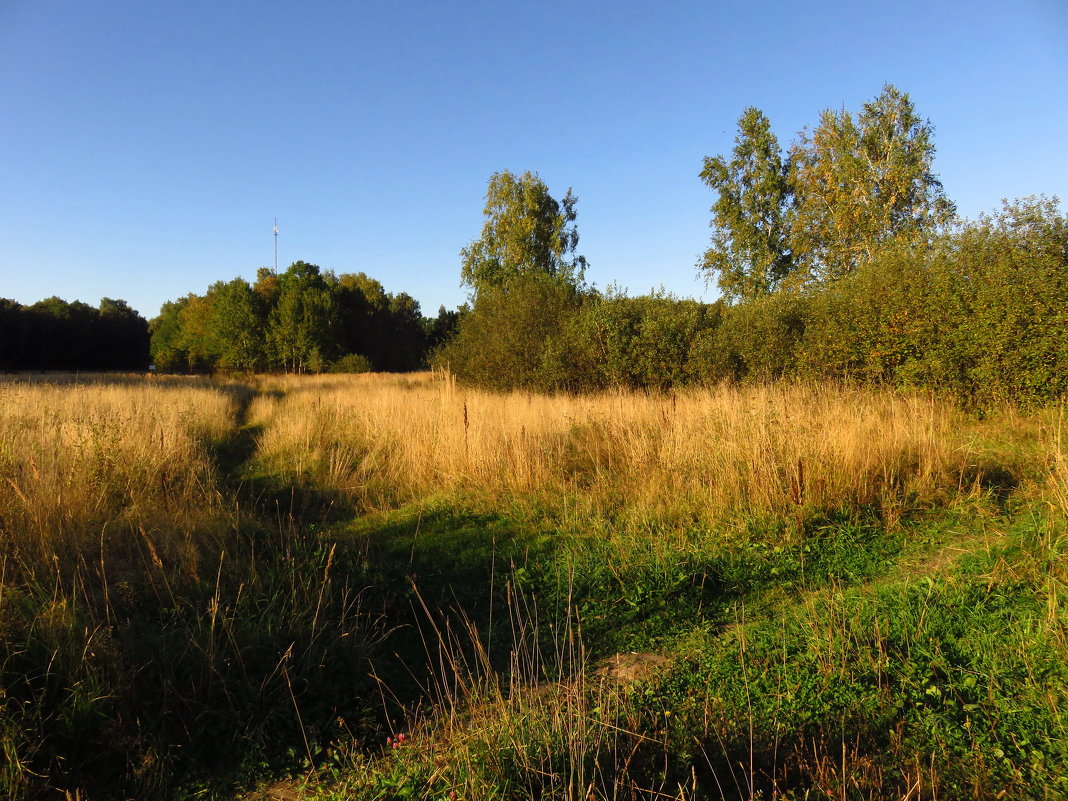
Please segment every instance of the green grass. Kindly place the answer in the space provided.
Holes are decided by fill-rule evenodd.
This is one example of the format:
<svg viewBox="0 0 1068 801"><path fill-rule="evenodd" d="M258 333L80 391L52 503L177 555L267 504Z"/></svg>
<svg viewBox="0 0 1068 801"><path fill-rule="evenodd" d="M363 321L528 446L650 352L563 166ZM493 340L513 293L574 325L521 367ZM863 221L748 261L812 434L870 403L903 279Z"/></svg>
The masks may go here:
<svg viewBox="0 0 1068 801"><path fill-rule="evenodd" d="M574 625L581 626L582 664L552 658L524 687L503 688L497 679L470 680L471 692L453 700L462 709L435 710L410 718L416 729L400 752L357 749L331 763L332 778L317 785L318 798L504 798L630 797L735 798L898 798L902 797L1005 798L1062 797L1068 790L1061 766L1068 760L1068 737L1061 707L1068 694L1065 642L1063 527L1034 510L1019 510L1013 521L966 509L918 520L890 533L869 522L833 516L812 522L787 545L773 545L775 528L762 520L745 547L677 553L672 561L648 546L621 553L598 539L557 534L556 554L511 574L529 607L557 626L535 647L550 653L566 615L558 610L571 598ZM606 688L592 670L601 656L627 649L655 649L670 658L670 667L636 683ZM990 544L955 551L960 533L993 526Z"/></svg>
<svg viewBox="0 0 1068 801"><path fill-rule="evenodd" d="M486 510L473 500L442 497L387 513L322 522L286 512L271 526L263 509L232 535L211 579L176 587L146 564L114 583L107 608L79 607L68 626L99 632L98 651L90 661L37 629L4 654L6 742L56 786L95 787L97 797L115 797L135 786L173 797L227 797L258 777L292 774L313 777L310 793L326 798L565 798L581 791L595 797L772 798L894 798L919 789L960 798L1028 798L1041 786L1051 799L1068 792L1059 767L1068 760L1068 738L1059 705L1068 694L1065 647L1063 526L1033 507L1004 512L1000 501L918 513L887 530L875 512L826 512L804 520L763 518L716 529L562 518L533 506ZM593 676L604 658L630 652L662 654L670 666L635 683L609 686ZM400 753L380 751L387 735L408 732ZM39 610L45 598L8 599Z"/></svg>

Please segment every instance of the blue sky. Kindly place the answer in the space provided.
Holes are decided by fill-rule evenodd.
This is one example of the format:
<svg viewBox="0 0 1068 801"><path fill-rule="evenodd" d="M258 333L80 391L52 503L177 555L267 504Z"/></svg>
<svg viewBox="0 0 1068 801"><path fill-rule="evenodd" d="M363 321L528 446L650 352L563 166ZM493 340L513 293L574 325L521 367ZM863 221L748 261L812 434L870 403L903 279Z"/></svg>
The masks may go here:
<svg viewBox="0 0 1068 801"><path fill-rule="evenodd" d="M578 197L579 250L591 263L586 278L602 287L614 281L638 294L660 286L679 295L712 298L693 266L708 242L711 193L698 179L703 156L729 152L741 109L753 104L767 113L784 147L826 107L856 109L889 82L910 93L919 112L935 125L936 171L963 215L995 210L1002 199L1041 193L1068 198L1068 4L1062 0L839 2L465 2L295 2L95 0L0 0L0 296L27 303L52 295L96 304L103 295L123 299L151 318L163 302L274 263L272 221L278 217L280 267L300 258L339 272L365 271L391 290L415 295L428 315L463 302L458 252L480 233L485 185L494 170L537 171L558 198L571 186Z"/></svg>

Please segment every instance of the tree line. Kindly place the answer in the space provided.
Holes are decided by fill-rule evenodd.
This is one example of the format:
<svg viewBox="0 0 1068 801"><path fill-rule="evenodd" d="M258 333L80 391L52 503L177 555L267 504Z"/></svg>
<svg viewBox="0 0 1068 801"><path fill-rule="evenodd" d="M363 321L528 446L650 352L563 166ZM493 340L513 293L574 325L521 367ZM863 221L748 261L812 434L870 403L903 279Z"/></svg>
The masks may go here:
<svg viewBox="0 0 1068 801"><path fill-rule="evenodd" d="M68 302L55 296L26 306L9 299L0 299L0 369L9 371L28 370L108 370L137 371L146 369L149 364L149 338L147 321L124 301L103 298L97 308L78 301Z"/></svg>
<svg viewBox="0 0 1068 801"><path fill-rule="evenodd" d="M320 372L409 371L427 366L428 354L453 334L461 312L440 307L437 317L423 318L418 301L405 293L387 293L381 283L363 273L337 275L300 260L281 273L262 267L253 284L241 278L214 283L202 296L194 293L164 304L158 317L148 322L123 300L103 299L98 308L53 297L28 306L0 298L0 370L44 370L143 371L151 366L159 372L265 371Z"/></svg>
<svg viewBox="0 0 1068 801"><path fill-rule="evenodd" d="M469 305L426 319L410 294L389 292L363 273L337 275L300 260L281 273L263 267L252 284L239 277L168 303L149 324L121 301L103 300L99 309L53 298L28 307L0 300L0 367L7 369L142 369L149 360L161 371L195 372L219 370L313 372L406 371L433 364L449 370L463 381L499 390L591 391L615 386L663 390L687 384L796 378L859 381L948 392L966 404L1049 402L1068 394L1068 224L1055 199L1027 198L974 221L960 220L933 170L933 127L920 117L908 95L889 85L857 112L824 110L815 129L802 131L784 151L760 109L743 110L731 153L704 158L699 177L713 192L710 247L698 258L697 271L719 287L722 299L710 304L659 293L634 297L614 287L599 291L585 283L586 259L578 252L577 199L571 189L558 201L536 173L496 172L488 182L482 234L461 250L460 281L470 289Z"/></svg>
<svg viewBox="0 0 1068 801"><path fill-rule="evenodd" d="M436 318L423 318L418 302L406 293L387 293L379 282L362 273L338 275L299 260L280 273L261 267L253 284L241 278L213 284L204 295L191 294L163 305L159 317L151 322L151 352L154 365L161 371L199 372L217 370L315 372L407 371L426 366L427 353L451 335L459 313L441 308Z"/></svg>
<svg viewBox="0 0 1068 801"><path fill-rule="evenodd" d="M698 271L718 284L723 298L711 305L659 293L634 298L613 287L601 292L584 284L585 259L577 254L576 199L569 188L563 202L554 201L537 174L498 173L490 178L481 237L462 251L462 280L471 288L473 308L433 360L465 381L500 390L591 391L615 386L663 390L687 384L791 378L864 382L945 392L967 405L980 406L1006 401L1036 406L1068 395L1068 221L1055 201L1037 197L1008 203L997 213L971 221L960 220L933 171L933 129L916 112L908 95L889 85L858 113L825 110L815 131L802 133L784 154L764 114L753 107L742 112L732 153L706 158L699 176L714 192L711 245L698 261Z"/></svg>

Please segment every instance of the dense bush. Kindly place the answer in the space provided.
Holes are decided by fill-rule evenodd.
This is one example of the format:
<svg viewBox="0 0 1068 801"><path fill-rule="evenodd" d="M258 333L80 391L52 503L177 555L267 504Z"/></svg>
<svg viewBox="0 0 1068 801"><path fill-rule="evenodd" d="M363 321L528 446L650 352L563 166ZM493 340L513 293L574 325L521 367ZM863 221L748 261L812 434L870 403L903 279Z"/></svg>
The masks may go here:
<svg viewBox="0 0 1068 801"><path fill-rule="evenodd" d="M687 383L690 379L689 367L691 353L703 334L717 326L722 308L720 304L711 306L690 300L679 300L667 295L657 294L632 298L611 290L606 294L590 294L580 308L550 340L546 361L550 365L548 389L589 390L615 387L664 389Z"/></svg>
<svg viewBox="0 0 1068 801"><path fill-rule="evenodd" d="M665 389L692 382L765 381L784 378L843 381L938 391L970 407L984 408L1006 401L1029 407L1054 402L1068 393L1068 223L1053 200L1030 199L1006 205L1002 212L962 226L922 244L890 243L852 273L835 281L769 294L737 305L707 304L656 294L632 298L618 292L584 292L544 277L481 294L473 312L460 323L459 336L439 353L439 363L467 382L497 389L517 388L586 391L613 387Z"/></svg>
<svg viewBox="0 0 1068 801"><path fill-rule="evenodd" d="M479 293L472 311L460 320L455 337L437 352L434 358L436 366L448 369L465 380L488 388L504 390L516 388L535 389L556 381L551 377L559 366L548 355L554 352L550 341L581 305L581 295L573 286L546 275L535 274L510 280L496 287L487 287Z"/></svg>
<svg viewBox="0 0 1068 801"><path fill-rule="evenodd" d="M341 374L364 373L373 371L373 367L369 359L365 356L358 354L349 354L342 357L331 364L328 372Z"/></svg>
<svg viewBox="0 0 1068 801"><path fill-rule="evenodd" d="M790 376L797 372L799 350L802 346L811 300L804 295L781 292L760 297L754 301L729 308L723 316L715 336L702 342L692 369L694 375L707 382L730 380L746 380L765 381Z"/></svg>
<svg viewBox="0 0 1068 801"><path fill-rule="evenodd" d="M502 288L481 291L472 311L460 321L457 336L437 353L435 363L471 383L498 390L521 389L589 391L615 387L664 389L690 382L691 353L703 336L717 325L723 307L657 294L632 298L617 292L584 292L548 277L532 277L512 281Z"/></svg>
<svg viewBox="0 0 1068 801"><path fill-rule="evenodd" d="M966 405L985 407L1004 400L1029 406L1052 402L1068 393L1068 224L1052 201L1031 199L1006 206L1002 213L965 226L924 247L889 246L851 276L809 294L809 320L796 370L799 375L874 382L899 387L923 387L950 394Z"/></svg>

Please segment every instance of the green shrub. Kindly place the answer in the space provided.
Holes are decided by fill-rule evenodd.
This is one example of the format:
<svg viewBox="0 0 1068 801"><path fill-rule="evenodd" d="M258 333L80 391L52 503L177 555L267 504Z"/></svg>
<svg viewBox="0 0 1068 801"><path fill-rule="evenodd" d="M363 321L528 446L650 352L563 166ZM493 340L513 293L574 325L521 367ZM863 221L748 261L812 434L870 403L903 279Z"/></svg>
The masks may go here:
<svg viewBox="0 0 1068 801"><path fill-rule="evenodd" d="M890 243L849 276L796 293L781 292L727 309L718 332L700 341L694 350L693 371L709 380L764 380L793 376L818 380L833 379L906 388L926 388L952 397L966 407L990 408L1004 402L1031 407L1054 403L1068 392L1068 222L1051 200L1029 199L1007 205L1000 214L971 223L919 246Z"/></svg>
<svg viewBox="0 0 1068 801"><path fill-rule="evenodd" d="M752 380L765 381L791 376L797 373L798 351L802 344L808 322L810 301L806 295L786 291L764 296L750 302L727 308L722 315L722 321L714 337L707 337L696 342L690 372L705 382Z"/></svg>
<svg viewBox="0 0 1068 801"><path fill-rule="evenodd" d="M557 382L554 377L546 375L545 362L546 346L551 337L564 326L583 300L576 288L551 276L533 274L510 280L498 287L488 287L480 291L471 312L460 319L456 335L434 355L434 365L448 370L463 380L476 385L497 390L524 389L532 390Z"/></svg>
<svg viewBox="0 0 1068 801"><path fill-rule="evenodd" d="M690 364L691 352L702 335L718 326L722 304L709 305L657 293L633 298L614 290L606 294L592 294L586 297L582 307L568 319L565 327L549 340L545 363L553 388L577 391L622 387L636 389L666 389L687 383L691 377Z"/></svg>
<svg viewBox="0 0 1068 801"><path fill-rule="evenodd" d="M333 362L330 366L329 373L364 373L373 371L373 367L369 359L365 355L355 353L346 355Z"/></svg>

